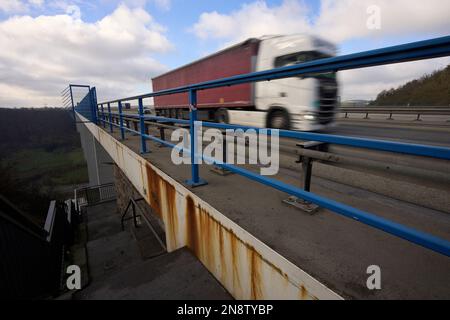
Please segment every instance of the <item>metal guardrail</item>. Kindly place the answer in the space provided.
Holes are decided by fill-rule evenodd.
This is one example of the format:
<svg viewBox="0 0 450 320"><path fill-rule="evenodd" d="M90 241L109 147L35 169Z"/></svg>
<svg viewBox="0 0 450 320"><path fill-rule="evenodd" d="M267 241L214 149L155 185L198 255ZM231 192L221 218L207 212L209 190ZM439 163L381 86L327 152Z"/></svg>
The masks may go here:
<svg viewBox="0 0 450 320"><path fill-rule="evenodd" d="M111 201L116 199L116 191L115 186L112 182L107 184L99 185L80 188L74 190L74 194L75 206L77 212L80 212L80 208L84 206L94 205L99 203Z"/></svg>
<svg viewBox="0 0 450 320"><path fill-rule="evenodd" d="M92 88L88 85L84 85L70 84L67 88L62 91L61 94L63 105L64 108L72 110L74 120L76 121L75 112L75 107L77 110L77 112L90 119L95 122L97 121L97 113L93 107L92 109L92 105L96 105L97 103L96 88Z"/></svg>
<svg viewBox="0 0 450 320"><path fill-rule="evenodd" d="M386 120L393 120L393 114L402 115L417 115L416 121L421 121L420 117L423 115L450 115L450 107L389 107L385 107L374 106L370 107L341 107L337 113L345 114L344 118L348 118L348 114L365 114L365 119L368 119L369 114L385 114L390 116Z"/></svg>
<svg viewBox="0 0 450 320"><path fill-rule="evenodd" d="M273 179L262 176L230 164L219 162L215 159L210 159L202 155L196 154L196 132L194 124L197 120L197 91L220 87L260 81L266 81L308 74L332 72L410 61L434 58L450 55L450 36L359 53L313 61L296 65L221 79L120 99L104 102L93 106L97 115L89 119L97 124L101 123L105 128L107 123L111 132L117 127L120 131L121 139L125 139L126 131L141 136L141 153L149 152L145 140L152 140L173 148L181 149L173 144L147 133L145 121L162 122L167 122L190 125L191 145L189 150L182 149L191 156L191 180L187 181L188 185L199 186L207 183L199 178L198 164L194 160L202 158L213 163L220 168L225 169L281 191L313 203L339 214L407 240L450 257L450 242L448 241L372 214L337 202ZM277 130L280 137L323 142L377 150L387 151L450 160L450 148L406 143L323 134ZM151 97L184 92L189 92L190 116L189 120L150 116L144 114L143 100ZM123 112L122 102L137 99L139 115L134 116L139 122L139 130L135 130L124 125L124 117L134 117ZM203 127L209 127L223 129L253 129L262 134L271 135L274 130L206 122L202 122ZM111 108L111 103L117 103L119 113L112 113ZM113 121L113 115L119 118L118 124Z"/></svg>

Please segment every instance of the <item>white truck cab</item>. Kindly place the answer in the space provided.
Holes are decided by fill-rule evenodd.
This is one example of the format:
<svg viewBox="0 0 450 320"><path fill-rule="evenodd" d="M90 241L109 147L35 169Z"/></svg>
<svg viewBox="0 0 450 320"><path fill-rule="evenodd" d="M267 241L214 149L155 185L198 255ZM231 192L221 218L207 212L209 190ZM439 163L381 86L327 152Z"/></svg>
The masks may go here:
<svg viewBox="0 0 450 320"><path fill-rule="evenodd" d="M287 78L278 80L260 82L254 83L254 105L256 110L266 112L259 112L232 111L230 115L231 122L248 125L258 122L257 126L305 131L318 131L334 125L338 102L338 85L335 73L327 73ZM254 71L259 71L282 67L335 56L337 52L335 45L316 37L307 35L286 35L284 36L267 36L260 38L259 48L254 67Z"/></svg>

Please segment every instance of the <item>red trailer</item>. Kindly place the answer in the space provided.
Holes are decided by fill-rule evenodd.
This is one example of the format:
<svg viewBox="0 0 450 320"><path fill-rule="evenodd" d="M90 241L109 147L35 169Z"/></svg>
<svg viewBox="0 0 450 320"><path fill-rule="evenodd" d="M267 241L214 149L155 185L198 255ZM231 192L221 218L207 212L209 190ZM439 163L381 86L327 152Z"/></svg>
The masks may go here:
<svg viewBox="0 0 450 320"><path fill-rule="evenodd" d="M184 66L176 69L152 79L153 91L157 91L217 79L253 72L254 68L260 40L256 39L249 39L249 40L226 49ZM223 87L206 90L202 90L197 93L198 108L216 108L251 107L254 105L253 88L253 84L249 83L228 87ZM155 110L188 108L189 103L187 92L179 94L160 96L154 98Z"/></svg>

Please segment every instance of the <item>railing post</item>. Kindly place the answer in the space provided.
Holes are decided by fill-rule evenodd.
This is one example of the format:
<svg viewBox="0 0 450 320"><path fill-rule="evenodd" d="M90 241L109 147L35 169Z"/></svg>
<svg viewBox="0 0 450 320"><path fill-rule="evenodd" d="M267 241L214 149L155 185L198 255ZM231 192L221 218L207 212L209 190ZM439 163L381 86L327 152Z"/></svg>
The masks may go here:
<svg viewBox="0 0 450 320"><path fill-rule="evenodd" d="M89 205L89 201L90 202L88 189L85 189L85 197L87 204L88 205Z"/></svg>
<svg viewBox="0 0 450 320"><path fill-rule="evenodd" d="M138 102L139 113L140 125L141 147L141 154L148 153L147 148L145 135L146 133L145 127L144 116L143 99L139 97Z"/></svg>
<svg viewBox="0 0 450 320"><path fill-rule="evenodd" d="M72 85L69 85L70 92L71 102L72 109L74 121L76 121L76 113L74 104L73 97Z"/></svg>
<svg viewBox="0 0 450 320"><path fill-rule="evenodd" d="M160 135L160 139L164 141L165 141L165 128L162 126L159 127ZM159 146L161 148L166 147L163 143L160 143Z"/></svg>
<svg viewBox="0 0 450 320"><path fill-rule="evenodd" d="M105 118L104 108L103 104L99 105L101 106L102 119L103 127L106 127Z"/></svg>
<svg viewBox="0 0 450 320"><path fill-rule="evenodd" d="M95 87L89 89L90 100L91 106L91 112L92 122L98 125L98 116L97 118L98 110L97 99L96 95L96 91Z"/></svg>
<svg viewBox="0 0 450 320"><path fill-rule="evenodd" d="M132 204L133 216L134 225L137 229L138 226L136 212L135 203L133 200Z"/></svg>
<svg viewBox="0 0 450 320"><path fill-rule="evenodd" d="M111 110L111 106L109 102L108 101L107 108L108 108L109 120L110 132L113 133L113 122Z"/></svg>
<svg viewBox="0 0 450 320"><path fill-rule="evenodd" d="M125 138L125 130L123 126L123 120L122 105L121 101L118 102L119 118L119 124L120 128L121 138L123 141Z"/></svg>
<svg viewBox="0 0 450 320"><path fill-rule="evenodd" d="M305 191L310 192L311 181L312 169L312 159L309 157L304 157L302 163L304 179L303 180L303 187Z"/></svg>
<svg viewBox="0 0 450 320"><path fill-rule="evenodd" d="M197 120L197 94L196 90L191 89L189 92L190 116L190 134L191 142L190 140L191 148L191 173L192 177L191 180L187 180L186 182L189 186L194 187L205 185L208 183L200 179L199 174L199 167L197 161L197 135L195 123Z"/></svg>

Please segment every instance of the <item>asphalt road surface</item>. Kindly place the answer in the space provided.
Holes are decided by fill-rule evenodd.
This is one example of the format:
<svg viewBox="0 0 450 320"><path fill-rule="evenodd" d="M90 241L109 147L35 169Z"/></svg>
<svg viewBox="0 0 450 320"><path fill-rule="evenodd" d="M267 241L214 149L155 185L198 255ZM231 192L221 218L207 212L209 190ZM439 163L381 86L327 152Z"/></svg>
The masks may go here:
<svg viewBox="0 0 450 320"><path fill-rule="evenodd" d="M360 122L356 123L346 123L338 122L337 127L327 130L326 133L340 135L370 138L399 141L414 143L436 145L450 146L450 128L446 130L437 130L432 127L422 127L418 126L404 127L394 127L392 124L388 125L367 123L367 125Z"/></svg>

